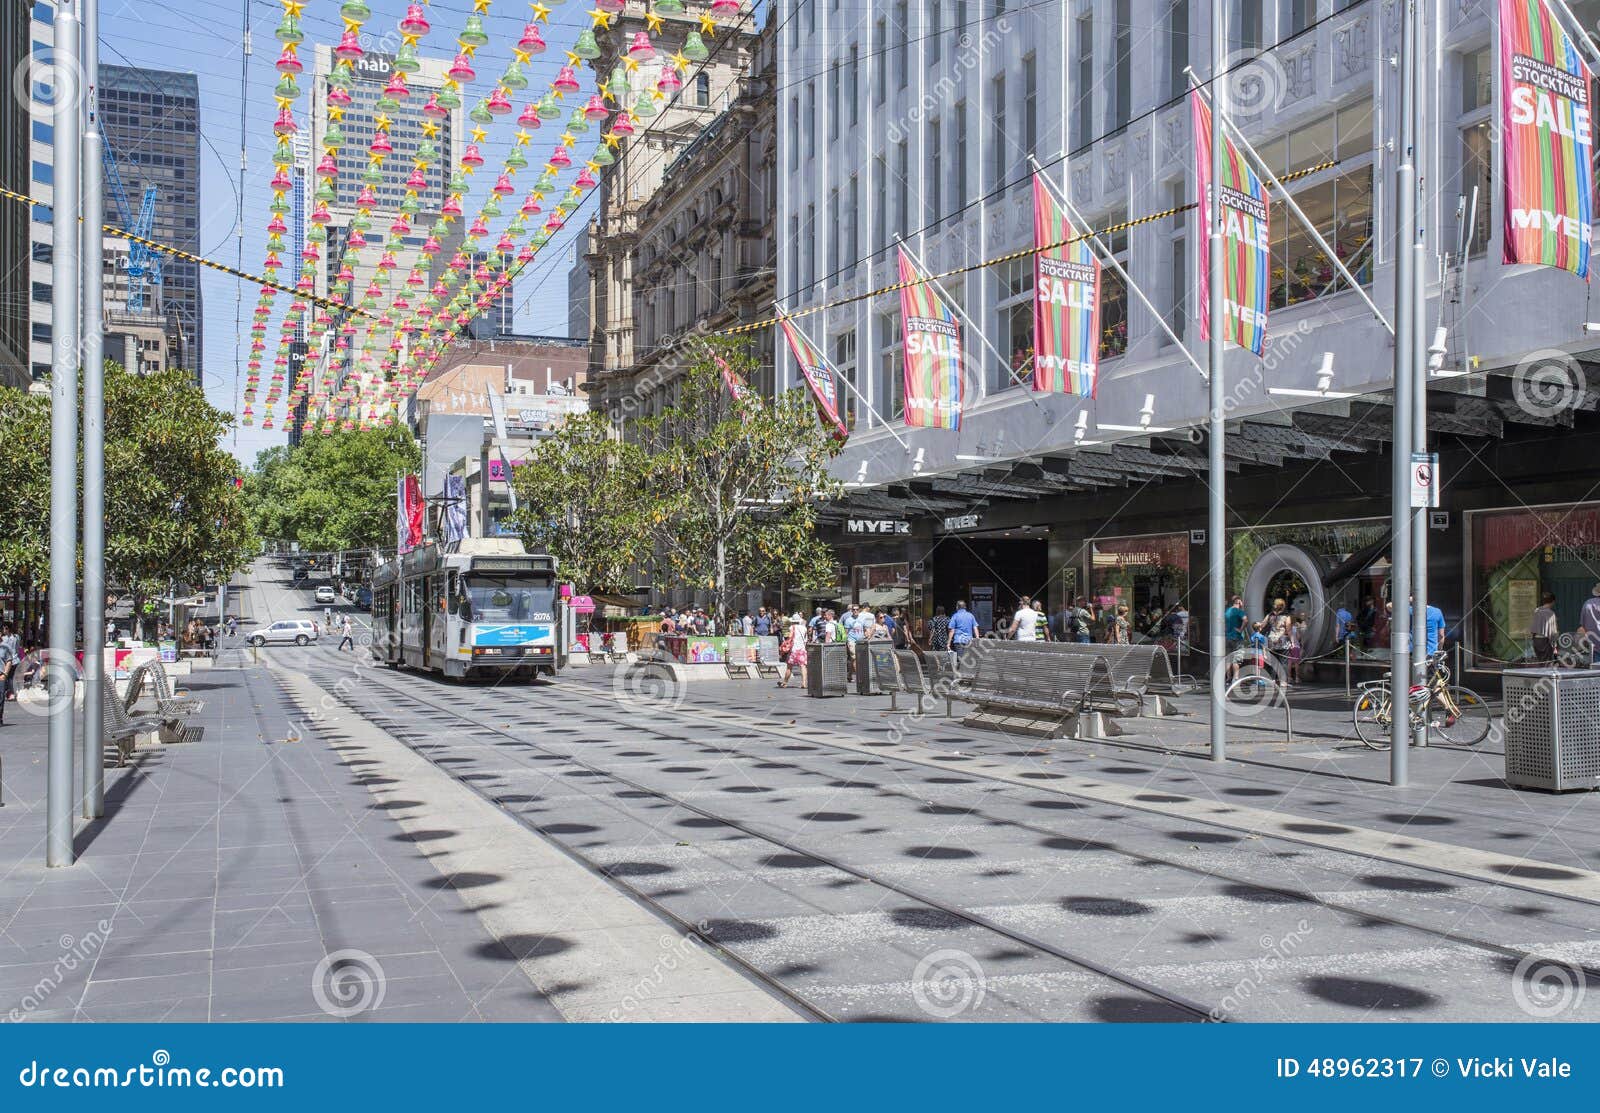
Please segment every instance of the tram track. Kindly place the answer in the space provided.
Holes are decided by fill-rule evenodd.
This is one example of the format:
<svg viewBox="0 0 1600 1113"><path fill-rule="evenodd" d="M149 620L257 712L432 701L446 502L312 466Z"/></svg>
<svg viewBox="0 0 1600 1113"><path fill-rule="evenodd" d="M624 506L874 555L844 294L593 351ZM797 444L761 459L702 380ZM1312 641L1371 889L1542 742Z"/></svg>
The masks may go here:
<svg viewBox="0 0 1600 1113"><path fill-rule="evenodd" d="M509 730L478 714L482 706L463 708L459 700L446 704L424 696L429 688L406 684L382 674L376 684L393 696L453 719L478 731L510 739L545 756L666 803L681 810L725 826L791 854L799 856L963 922L1154 999L1192 1019L1221 1019L1219 1010L1135 976L1085 954L1064 947L903 882L884 877L881 873L852 863L838 856L719 810L710 809L554 747L531 742L524 731ZM1537 957L1530 950L1497 942L1463 931L1428 924L1362 906L1344 903L1307 889L1284 886L1142 850L1098 844L1142 866L1175 870L1213 882L1229 882L1237 891L1255 893L1261 899L1304 904L1364 926L1376 923L1510 963ZM636 886L623 884L624 889L657 913L704 939L762 984L786 999L804 1003L802 1011L819 1019L830 1019L825 1010L799 996L776 975L748 962L689 923ZM524 826L561 846L568 854L617 884L606 868L566 840L551 835L472 781L462 779L462 771L440 765L448 774L516 817ZM1060 828L996 817L973 808L964 817L1055 838L1064 836ZM677 737L632 721L626 726L670 742ZM749 757L749 753L707 742L710 748L728 757ZM522 768L547 776L550 772L519 756L511 760ZM1600 979L1600 966L1572 963L1588 977ZM628 809L610 799L603 800L608 808L626 814ZM528 690L535 703L543 702L539 689ZM391 725L403 731L405 724L396 722ZM886 792L909 799L911 794ZM314 672L312 678L321 682L324 677ZM1198 823L1192 817L1171 817ZM820 740L806 736L805 741L815 743ZM352 705L358 713L370 713ZM962 771L981 778L981 773ZM430 757L418 748L419 756Z"/></svg>

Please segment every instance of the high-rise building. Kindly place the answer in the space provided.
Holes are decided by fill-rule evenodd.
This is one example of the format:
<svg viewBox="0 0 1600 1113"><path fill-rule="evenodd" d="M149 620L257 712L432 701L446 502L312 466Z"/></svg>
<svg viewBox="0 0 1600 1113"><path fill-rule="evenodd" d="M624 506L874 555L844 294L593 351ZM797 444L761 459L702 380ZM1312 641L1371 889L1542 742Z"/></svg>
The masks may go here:
<svg viewBox="0 0 1600 1113"><path fill-rule="evenodd" d="M27 144L27 194L35 199L28 222L28 357L31 379L37 383L47 377L50 370L53 315L51 301L54 282L52 212L54 168L53 90L51 86L54 4L40 0L31 9L29 50L26 74L30 123Z"/></svg>
<svg viewBox="0 0 1600 1113"><path fill-rule="evenodd" d="M0 387L26 388L31 376L29 365L29 306L31 298L29 267L30 215L26 205L0 198ZM17 95L0 98L0 187L24 195L30 186L29 157L32 123L27 102ZM11 2L0 9L0 72L11 74L23 72L31 45L28 8Z"/></svg>
<svg viewBox="0 0 1600 1113"><path fill-rule="evenodd" d="M299 259L306 246L306 224L310 209L313 185L310 141L303 136L297 135L290 140L293 159L291 170L291 214L290 227L292 258ZM305 336L305 319L296 324L296 340L304 341Z"/></svg>
<svg viewBox="0 0 1600 1113"><path fill-rule="evenodd" d="M568 273L568 337L589 340L591 328L590 304L591 288L590 275L587 256L590 250L590 233L587 226L575 236L572 242L572 264Z"/></svg>
<svg viewBox="0 0 1600 1113"><path fill-rule="evenodd" d="M158 242L197 254L201 251L199 112L198 80L195 74L106 65L99 69L101 122L108 154L114 159L122 196L110 180L106 186L107 223L136 220L146 189L155 187L154 219L149 236ZM154 294L162 311L173 310L178 328L169 362L192 372L196 382L202 381L203 317L199 264L168 255L162 259L163 282Z"/></svg>

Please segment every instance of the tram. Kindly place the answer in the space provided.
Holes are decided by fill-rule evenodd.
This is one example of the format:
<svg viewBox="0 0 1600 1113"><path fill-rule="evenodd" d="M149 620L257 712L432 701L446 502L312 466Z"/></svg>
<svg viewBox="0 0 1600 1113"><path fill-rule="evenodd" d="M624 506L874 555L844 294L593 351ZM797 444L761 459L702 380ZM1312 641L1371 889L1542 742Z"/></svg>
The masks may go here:
<svg viewBox="0 0 1600 1113"><path fill-rule="evenodd" d="M556 666L555 559L547 554L527 553L518 539L468 537L447 553L436 545L425 545L377 569L372 576L373 656L387 665L439 672L451 678L490 675L554 675Z"/></svg>

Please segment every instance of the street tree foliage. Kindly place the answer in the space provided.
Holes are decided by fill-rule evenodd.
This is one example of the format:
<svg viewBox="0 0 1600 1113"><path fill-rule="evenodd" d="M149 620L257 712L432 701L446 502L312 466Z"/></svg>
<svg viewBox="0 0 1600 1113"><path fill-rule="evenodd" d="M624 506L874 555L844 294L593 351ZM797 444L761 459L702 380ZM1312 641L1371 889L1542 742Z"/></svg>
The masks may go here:
<svg viewBox="0 0 1600 1113"><path fill-rule="evenodd" d="M236 488L238 463L221 445L233 417L209 404L187 371L175 370L139 376L108 360L105 379L105 504L107 580L138 598L167 591L169 583L200 584L207 575L228 574L246 565L257 547ZM0 579L44 582L48 574L50 513L50 398L40 395L0 389L0 441L7 463L7 493L0 501Z"/></svg>
<svg viewBox="0 0 1600 1113"><path fill-rule="evenodd" d="M614 438L609 420L602 413L591 412L570 416L553 435L541 441L530 459L513 469L512 481L519 505L513 521L528 548L556 556L561 577L594 592L632 592L637 569L649 555L651 522L647 456L639 445Z"/></svg>
<svg viewBox="0 0 1600 1113"><path fill-rule="evenodd" d="M280 446L260 452L244 484L245 500L251 522L258 536L275 541L297 541L305 550L320 551L392 547L395 541L397 476L420 469L421 452L408 427L398 426L309 436L296 446Z"/></svg>
<svg viewBox="0 0 1600 1113"><path fill-rule="evenodd" d="M640 438L650 453L651 517L658 569L666 582L710 592L719 611L728 612L736 592L785 581L797 588L819 588L832 581L832 555L816 532L817 511L842 490L826 469L841 445L817 419L814 401L801 389L790 390L771 402L750 389L733 398L717 360L722 360L740 383L749 383L757 365L743 346L731 340L697 341L673 403L658 416L639 421Z"/></svg>

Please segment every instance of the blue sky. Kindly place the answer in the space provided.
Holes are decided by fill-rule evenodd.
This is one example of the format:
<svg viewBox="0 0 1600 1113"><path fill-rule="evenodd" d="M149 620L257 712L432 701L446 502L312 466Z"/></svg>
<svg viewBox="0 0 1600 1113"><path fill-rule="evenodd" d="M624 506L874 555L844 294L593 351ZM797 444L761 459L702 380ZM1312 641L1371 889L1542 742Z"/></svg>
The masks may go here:
<svg viewBox="0 0 1600 1113"><path fill-rule="evenodd" d="M202 141L201 215L197 244L177 245L233 266L239 253L234 232L241 133L245 138L243 271L257 272L265 250L266 203L270 200L274 70L279 45L272 36L283 11L276 0L102 0L100 33L102 62L195 73L199 79ZM248 325L259 287L210 270L203 272L205 390L215 405L235 410L248 352ZM571 260L571 241L594 207L592 199L516 281L518 331L563 335L567 332L567 274ZM491 42L476 53L477 79L467 92L485 94L510 58L511 48L530 13L526 4L497 0L483 20ZM551 48L525 68L532 90L545 88L564 59L562 52L590 22L579 4L559 6L542 31ZM426 9L433 28L420 45L423 56L451 58L471 0L436 0ZM336 0L307 0L301 22L307 39L300 52L309 69L311 42L336 42L341 26ZM244 460L285 439L281 430L266 431L240 427L230 447ZM499 167L509 147L514 122L506 117L496 122L483 149L487 169ZM392 31L407 6L394 0L367 0L373 13L365 28L380 34ZM240 117L242 31L246 2L254 45L248 68L243 132ZM495 177L480 172L464 205L473 213ZM534 162L548 151L553 131L547 126L531 147ZM310 83L303 80L296 120L306 126Z"/></svg>

